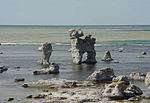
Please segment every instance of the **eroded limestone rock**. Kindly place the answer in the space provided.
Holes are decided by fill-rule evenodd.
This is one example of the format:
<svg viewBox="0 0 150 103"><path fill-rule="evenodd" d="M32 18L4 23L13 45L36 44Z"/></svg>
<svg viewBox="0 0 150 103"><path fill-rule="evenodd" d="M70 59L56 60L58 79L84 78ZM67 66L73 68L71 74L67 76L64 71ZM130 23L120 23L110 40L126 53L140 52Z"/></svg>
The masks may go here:
<svg viewBox="0 0 150 103"><path fill-rule="evenodd" d="M43 44L42 49L42 61L37 63L40 64L44 66L44 67L48 67L50 63L49 60L52 53L52 47L51 43L46 42L46 43Z"/></svg>
<svg viewBox="0 0 150 103"><path fill-rule="evenodd" d="M104 57L103 56L102 61L107 61L105 62L112 61L113 60L109 51L106 51Z"/></svg>
<svg viewBox="0 0 150 103"><path fill-rule="evenodd" d="M117 82L122 81L126 83L127 85L131 83L130 82L127 76L123 75L119 75L121 76L114 77L112 80L113 82Z"/></svg>
<svg viewBox="0 0 150 103"><path fill-rule="evenodd" d="M107 81L111 81L113 77L115 77L113 69L112 69L108 67L103 67L105 68L102 68L98 70L97 70L90 75L87 79L87 80L94 81L98 81L102 82Z"/></svg>
<svg viewBox="0 0 150 103"><path fill-rule="evenodd" d="M147 72L146 76L145 81L146 86L150 89L150 72Z"/></svg>
<svg viewBox="0 0 150 103"><path fill-rule="evenodd" d="M144 81L146 76L146 74L139 72L133 72L129 75L129 79L139 81Z"/></svg>
<svg viewBox="0 0 150 103"><path fill-rule="evenodd" d="M73 59L73 63L78 64L85 63L89 64L93 64L97 63L95 56L96 58L96 52L94 46L96 40L94 37L93 39L91 34L87 35L84 39L79 38L83 36L84 36L83 31L80 29L71 29L70 31L69 29L70 35L71 45L72 47L71 51ZM84 53L87 53L87 58L86 60L82 62L82 58Z"/></svg>
<svg viewBox="0 0 150 103"><path fill-rule="evenodd" d="M59 73L59 65L55 63L52 63L49 68L45 68L41 70L37 71L34 71L33 73L34 75L47 74L54 74Z"/></svg>
<svg viewBox="0 0 150 103"><path fill-rule="evenodd" d="M51 89L57 88L55 89L60 88L65 88L78 87L82 87L83 86L84 87L93 85L93 83L86 81L81 81L73 80L59 79L54 78L52 79L44 80L40 80L36 82L28 82L23 84L22 86L26 88L53 88Z"/></svg>

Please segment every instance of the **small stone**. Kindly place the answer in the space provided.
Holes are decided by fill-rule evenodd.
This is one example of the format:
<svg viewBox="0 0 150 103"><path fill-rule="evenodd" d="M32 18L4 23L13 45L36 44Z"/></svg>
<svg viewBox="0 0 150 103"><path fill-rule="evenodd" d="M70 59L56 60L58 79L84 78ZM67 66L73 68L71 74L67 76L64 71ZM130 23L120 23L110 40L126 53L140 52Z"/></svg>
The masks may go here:
<svg viewBox="0 0 150 103"><path fill-rule="evenodd" d="M144 99L150 99L150 94L146 94L142 96Z"/></svg>
<svg viewBox="0 0 150 103"><path fill-rule="evenodd" d="M119 48L118 50L119 52L123 52L124 50L124 48Z"/></svg>
<svg viewBox="0 0 150 103"><path fill-rule="evenodd" d="M27 99L34 97L31 95L29 95L25 98L29 98Z"/></svg>
<svg viewBox="0 0 150 103"><path fill-rule="evenodd" d="M0 54L3 54L3 52L0 52Z"/></svg>
<svg viewBox="0 0 150 103"><path fill-rule="evenodd" d="M43 94L39 94L32 97L36 99L41 98L45 98L47 96Z"/></svg>
<svg viewBox="0 0 150 103"><path fill-rule="evenodd" d="M142 54L143 55L147 55L147 53L143 51Z"/></svg>
<svg viewBox="0 0 150 103"><path fill-rule="evenodd" d="M11 97L11 98L6 99L6 101L13 101L15 99Z"/></svg>
<svg viewBox="0 0 150 103"><path fill-rule="evenodd" d="M127 100L131 101L139 101L139 99L135 97L132 97Z"/></svg>
<svg viewBox="0 0 150 103"><path fill-rule="evenodd" d="M108 62L113 60L111 57L111 55L109 51L105 51L105 54L103 58L102 57L102 61L104 61Z"/></svg>
<svg viewBox="0 0 150 103"><path fill-rule="evenodd" d="M132 72L131 74L130 72L129 79L133 80L142 81L144 81L145 80L146 74L139 72Z"/></svg>
<svg viewBox="0 0 150 103"><path fill-rule="evenodd" d="M15 69L20 69L20 66L16 66Z"/></svg>
<svg viewBox="0 0 150 103"><path fill-rule="evenodd" d="M14 82L18 82L26 80L23 78L18 78L14 80Z"/></svg>
<svg viewBox="0 0 150 103"><path fill-rule="evenodd" d="M28 88L28 84L23 84L22 87L27 88Z"/></svg>
<svg viewBox="0 0 150 103"><path fill-rule="evenodd" d="M111 62L115 63L119 63L119 61L118 60L114 60Z"/></svg>

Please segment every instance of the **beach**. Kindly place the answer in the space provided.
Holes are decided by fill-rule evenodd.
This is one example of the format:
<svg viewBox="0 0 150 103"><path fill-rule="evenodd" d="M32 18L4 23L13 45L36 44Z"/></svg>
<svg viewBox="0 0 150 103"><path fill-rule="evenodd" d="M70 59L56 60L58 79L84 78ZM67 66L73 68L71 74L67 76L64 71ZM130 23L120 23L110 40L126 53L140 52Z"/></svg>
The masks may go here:
<svg viewBox="0 0 150 103"><path fill-rule="evenodd" d="M113 68L116 76L125 75L129 76L130 72L141 72L146 74L150 69L150 37L149 32L150 34L150 26L57 26L0 26L0 41L2 44L0 47L0 52L3 52L3 54L0 54L0 64L8 66L8 71L0 74L0 101L4 101L4 99L11 97L16 98L12 102L16 103L17 99L20 99L20 101L24 101L26 96L30 94L38 93L40 90L32 88L22 88L21 86L23 82L14 83L14 79L19 78L25 78L25 82L29 82L36 81L42 79L60 78L72 80L86 80L87 77L96 70L104 67L108 67ZM86 65L88 64L76 65L72 64L72 60L71 53L67 51L71 48L68 30L72 28L81 28L84 32L85 35L90 33L96 38L96 42L95 46L97 63L94 65ZM49 62L54 62L60 65L60 74L40 75L32 75L33 71L38 70L43 68L39 65L37 65L37 61L42 59L41 54L37 49L46 41L52 43L53 50L52 55ZM112 56L112 58L119 61L119 63L105 62L101 61L102 58L106 50L109 50ZM131 81L136 85L141 88L144 94L150 94L150 92L143 82ZM144 58L136 58L137 56L141 56L143 51L147 51L147 55L144 55ZM118 48L124 48L124 52L118 52ZM138 103L145 103L145 100L143 100ZM16 69L17 65L21 68ZM82 58L85 60L85 56Z"/></svg>

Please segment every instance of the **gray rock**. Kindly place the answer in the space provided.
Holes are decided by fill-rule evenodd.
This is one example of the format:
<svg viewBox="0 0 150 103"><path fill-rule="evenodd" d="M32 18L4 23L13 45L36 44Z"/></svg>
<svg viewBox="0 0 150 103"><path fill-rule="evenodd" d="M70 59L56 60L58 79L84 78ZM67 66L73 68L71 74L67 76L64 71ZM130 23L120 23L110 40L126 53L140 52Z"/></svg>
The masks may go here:
<svg viewBox="0 0 150 103"><path fill-rule="evenodd" d="M138 101L140 100L136 97L132 97L127 100L131 101Z"/></svg>
<svg viewBox="0 0 150 103"><path fill-rule="evenodd" d="M94 81L98 81L102 82L107 81L111 81L113 77L115 77L113 70L114 69L112 69L108 67L103 67L105 68L100 68L102 69L97 70L90 75L87 79L87 80Z"/></svg>
<svg viewBox="0 0 150 103"><path fill-rule="evenodd" d="M145 80L145 84L150 90L150 72L147 72Z"/></svg>
<svg viewBox="0 0 150 103"><path fill-rule="evenodd" d="M143 55L147 55L147 52L143 51L142 54Z"/></svg>
<svg viewBox="0 0 150 103"><path fill-rule="evenodd" d="M58 88L64 88L79 87L83 87L91 85L94 85L91 83L86 82L88 81L81 81L73 80L59 79L54 78L52 79L44 80L40 80L36 82L28 82L23 84L22 86L25 88L49 88L53 89Z"/></svg>
<svg viewBox="0 0 150 103"><path fill-rule="evenodd" d="M8 68L6 66L0 65L0 73L4 73L3 72L8 70Z"/></svg>
<svg viewBox="0 0 150 103"><path fill-rule="evenodd" d="M150 94L146 94L141 96L144 98L145 99L150 99Z"/></svg>
<svg viewBox="0 0 150 103"><path fill-rule="evenodd" d="M146 76L147 75L140 72L133 72L129 75L129 79L134 80L140 81L144 81Z"/></svg>
<svg viewBox="0 0 150 103"><path fill-rule="evenodd" d="M71 45L72 46L71 51L73 59L73 63L78 64L85 63L89 64L93 64L97 63L95 56L96 58L96 52L94 47L95 41L97 39L90 37L92 36L91 34L87 35L84 39L79 38L83 36L84 36L83 31L80 29L70 29L72 30L68 30L70 31L70 35ZM87 53L87 58L86 60L82 62L82 58L84 53Z"/></svg>
<svg viewBox="0 0 150 103"><path fill-rule="evenodd" d="M124 93L124 91L127 87L126 83L122 81L118 81L120 82L113 82L107 86L106 85L106 89L105 89L103 94L102 95L106 98L110 98L108 99L113 100L124 99L125 98Z"/></svg>
<svg viewBox="0 0 150 103"><path fill-rule="evenodd" d="M132 84L128 86L125 91L126 94L127 92L126 91L130 91L134 93L136 95L142 95L143 93L141 89L133 84Z"/></svg>
<svg viewBox="0 0 150 103"><path fill-rule="evenodd" d="M38 49L38 51L42 51L43 46L40 46Z"/></svg>
<svg viewBox="0 0 150 103"><path fill-rule="evenodd" d="M108 62L113 60L111 57L111 55L109 51L105 51L105 54L103 58L102 57L102 61L104 61Z"/></svg>
<svg viewBox="0 0 150 103"><path fill-rule="evenodd" d="M119 75L121 76L114 77L112 80L113 82L117 82L122 81L126 83L128 86L130 83L130 82L127 76L123 75Z"/></svg>
<svg viewBox="0 0 150 103"><path fill-rule="evenodd" d="M39 61L38 64L40 64L44 66L44 67L48 67L50 63L49 60L52 53L52 47L51 43L50 43L47 42L43 44L42 49L42 62Z"/></svg>
<svg viewBox="0 0 150 103"><path fill-rule="evenodd" d="M11 97L12 98L5 99L5 101L9 101L7 102L12 101L15 99Z"/></svg>
<svg viewBox="0 0 150 103"><path fill-rule="evenodd" d="M119 48L118 50L119 52L123 52L124 50L124 48Z"/></svg>
<svg viewBox="0 0 150 103"><path fill-rule="evenodd" d="M34 75L47 74L55 74L59 73L59 68L58 64L54 63L52 63L49 68L45 68L41 70L37 71L34 71L33 73Z"/></svg>

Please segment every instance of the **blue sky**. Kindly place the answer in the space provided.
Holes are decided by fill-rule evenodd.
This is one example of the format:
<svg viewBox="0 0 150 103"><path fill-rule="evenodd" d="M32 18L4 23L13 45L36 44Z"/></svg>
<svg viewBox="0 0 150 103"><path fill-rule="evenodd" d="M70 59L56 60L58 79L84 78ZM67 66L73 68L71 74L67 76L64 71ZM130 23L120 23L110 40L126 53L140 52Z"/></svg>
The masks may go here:
<svg viewBox="0 0 150 103"><path fill-rule="evenodd" d="M26 25L30 24L37 25L113 25L117 24L122 25L129 25L127 24L134 25L149 25L150 23L150 12L149 14L150 8L150 0L0 0L0 25L21 25L26 24Z"/></svg>

